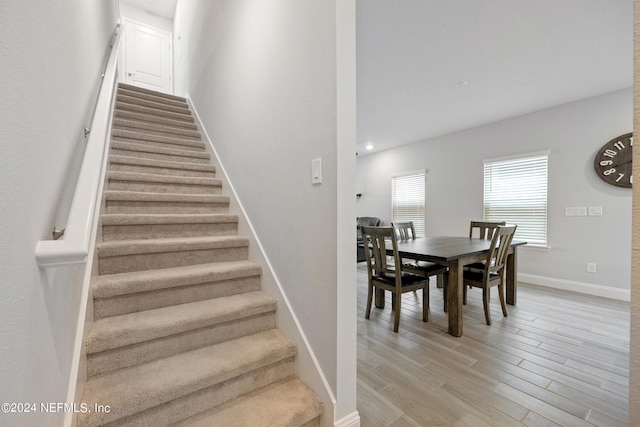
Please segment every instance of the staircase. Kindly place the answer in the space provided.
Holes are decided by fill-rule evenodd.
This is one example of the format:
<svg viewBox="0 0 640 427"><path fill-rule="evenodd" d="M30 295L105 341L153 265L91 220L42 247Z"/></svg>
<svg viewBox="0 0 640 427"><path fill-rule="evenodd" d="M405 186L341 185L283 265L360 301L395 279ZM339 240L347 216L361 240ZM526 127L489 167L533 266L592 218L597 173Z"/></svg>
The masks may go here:
<svg viewBox="0 0 640 427"><path fill-rule="evenodd" d="M323 404L315 394L295 376L296 344L276 329L276 301L260 290L261 267L248 260L248 239L237 234L238 216L229 214L229 198L221 194L222 186L193 116L185 99L121 84L117 94L104 199L105 213L101 216L102 242L97 245L98 276L92 285L94 304L94 321L86 341L88 378L82 399L90 411L77 415L77 427L106 425L133 426L176 424L182 426L318 426Z"/></svg>

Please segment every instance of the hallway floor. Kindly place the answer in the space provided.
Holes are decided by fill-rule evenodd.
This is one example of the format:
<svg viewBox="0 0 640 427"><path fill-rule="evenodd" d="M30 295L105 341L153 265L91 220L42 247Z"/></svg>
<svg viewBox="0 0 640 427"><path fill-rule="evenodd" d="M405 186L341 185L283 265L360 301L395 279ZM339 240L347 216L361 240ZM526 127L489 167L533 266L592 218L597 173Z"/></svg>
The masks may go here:
<svg viewBox="0 0 640 427"><path fill-rule="evenodd" d="M404 294L399 334L393 333L390 304L383 310L372 308L371 319L365 320L367 278L366 263L358 263L358 410L364 427L389 426L395 427L464 426L627 426L628 410L629 343L629 303L521 284L518 289L518 306L508 306L509 317L503 319L495 288L492 297L492 326L485 325L480 289L471 289L464 313L464 335L458 339L447 334L447 316L442 309L442 294L432 279L429 323L421 322L421 295Z"/></svg>

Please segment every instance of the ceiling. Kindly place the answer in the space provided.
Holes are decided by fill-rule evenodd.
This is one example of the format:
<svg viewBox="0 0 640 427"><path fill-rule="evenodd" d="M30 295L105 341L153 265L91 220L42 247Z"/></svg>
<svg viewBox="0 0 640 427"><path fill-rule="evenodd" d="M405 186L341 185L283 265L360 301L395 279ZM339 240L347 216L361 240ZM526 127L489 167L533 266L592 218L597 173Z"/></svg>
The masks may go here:
<svg viewBox="0 0 640 427"><path fill-rule="evenodd" d="M122 2L130 4L148 12L151 14L173 20L175 13L176 8L177 0L119 0Z"/></svg>
<svg viewBox="0 0 640 427"><path fill-rule="evenodd" d="M398 145L415 142L632 86L633 54L633 0L532 0L524 1L502 0L402 0L357 0L357 133L359 155L367 154L365 144L372 143L374 152Z"/></svg>
<svg viewBox="0 0 640 427"><path fill-rule="evenodd" d="M513 117L632 86L633 56L633 0L401 0L357 0L357 151L362 155ZM121 0L168 19L173 19L177 0ZM365 150L367 144L373 145L373 151Z"/></svg>

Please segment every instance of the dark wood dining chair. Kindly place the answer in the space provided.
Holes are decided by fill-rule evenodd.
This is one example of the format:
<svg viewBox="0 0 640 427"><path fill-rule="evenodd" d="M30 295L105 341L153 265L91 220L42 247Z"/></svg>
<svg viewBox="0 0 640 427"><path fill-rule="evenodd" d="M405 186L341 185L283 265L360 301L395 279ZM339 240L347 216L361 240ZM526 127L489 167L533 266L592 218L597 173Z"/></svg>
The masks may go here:
<svg viewBox="0 0 640 427"><path fill-rule="evenodd" d="M397 222L398 221L390 223L395 229L400 240L408 240L416 238L416 234L413 221L407 221Z"/></svg>
<svg viewBox="0 0 640 427"><path fill-rule="evenodd" d="M499 222L495 221L470 221L469 238L474 238L474 232L477 230L478 237L484 239L491 240L496 229L500 226L505 226L507 222L503 221Z"/></svg>
<svg viewBox="0 0 640 427"><path fill-rule="evenodd" d="M473 238L476 233L477 237L482 239L491 240L494 234L498 227L507 225L505 221L498 222L484 221L470 221L469 238ZM471 264L465 266L465 269L483 270L485 265L484 261Z"/></svg>
<svg viewBox="0 0 640 427"><path fill-rule="evenodd" d="M403 269L408 272L429 278L436 275L437 287L443 289L447 279L448 267L429 262L414 260L403 260ZM411 240L416 238L416 235L413 221L406 221L402 222L392 222L392 225L401 241ZM444 300L445 312L446 310L446 292L445 290Z"/></svg>
<svg viewBox="0 0 640 427"><path fill-rule="evenodd" d="M374 292L377 289L391 292L393 296L393 301L392 305L395 310L394 327L394 332L398 332L401 309L401 294L422 289L423 321L428 321L429 299L429 278L404 271L402 261L398 251L396 232L393 227L370 227L362 226L361 231L365 248L370 247L365 252L368 270L368 291L365 318L369 320ZM392 256L387 256L388 245L391 245Z"/></svg>
<svg viewBox="0 0 640 427"><path fill-rule="evenodd" d="M467 289L468 286L475 287L483 289L483 302L486 324L491 326L491 321L489 305L490 299L490 288L496 286L498 287L500 301L504 317L508 317L505 303L504 292L506 277L506 263L510 248L517 226L515 225L499 226L494 232L489 251L484 266L482 271L473 269L463 271L463 301L466 305Z"/></svg>

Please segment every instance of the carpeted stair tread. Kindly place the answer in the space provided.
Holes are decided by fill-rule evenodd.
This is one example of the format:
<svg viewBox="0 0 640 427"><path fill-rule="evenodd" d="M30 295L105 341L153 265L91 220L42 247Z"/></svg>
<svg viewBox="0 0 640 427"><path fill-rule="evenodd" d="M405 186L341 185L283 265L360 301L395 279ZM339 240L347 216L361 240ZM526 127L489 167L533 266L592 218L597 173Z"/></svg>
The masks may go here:
<svg viewBox="0 0 640 427"><path fill-rule="evenodd" d="M217 178L201 177L189 177L154 174L132 172L116 171L110 171L107 175L109 181L147 182L152 183L166 183L192 185L211 186L219 187L222 185L222 181Z"/></svg>
<svg viewBox="0 0 640 427"><path fill-rule="evenodd" d="M157 124L119 118L115 118L113 122L113 128L153 134L163 135L197 140L201 140L202 137L199 131L182 128L173 127Z"/></svg>
<svg viewBox="0 0 640 427"><path fill-rule="evenodd" d="M218 262L238 261L248 259L249 243L247 238L227 234L225 235L214 235L199 237L185 237L163 236L156 238L139 237L134 240L111 240L101 243L97 246L98 264L98 274L103 275L139 271L143 271L160 268L167 268Z"/></svg>
<svg viewBox="0 0 640 427"><path fill-rule="evenodd" d="M249 243L248 238L239 236L208 236L206 237L170 238L146 240L144 239L121 241L102 242L97 247L99 257L122 256L129 255L159 253L185 251L242 247L247 247Z"/></svg>
<svg viewBox="0 0 640 427"><path fill-rule="evenodd" d="M149 101L177 107L189 108L186 99L173 99L160 96L156 94L151 94L125 88L120 88L117 93L120 95L128 97L135 98L139 100Z"/></svg>
<svg viewBox="0 0 640 427"><path fill-rule="evenodd" d="M190 139L182 139L178 137L155 135L142 132L118 129L112 129L112 137L127 142L144 143L148 142L161 143L169 145L173 145L196 148L204 151L207 145L203 142Z"/></svg>
<svg viewBox="0 0 640 427"><path fill-rule="evenodd" d="M176 424L175 427L207 427L214 426L237 427L299 427L319 417L325 408L322 402L297 376L264 387L204 413L196 415Z"/></svg>
<svg viewBox="0 0 640 427"><path fill-rule="evenodd" d="M155 94L147 93L136 90L132 90L128 88L120 88L117 93L126 96L130 97L134 97L143 100L147 100L164 104L182 107L183 106L188 107L188 103L186 99L182 98L176 99L168 98L163 96L159 96L156 92Z"/></svg>
<svg viewBox="0 0 640 427"><path fill-rule="evenodd" d="M206 146L197 141L180 140L168 141L159 141L152 138L144 139L140 139L125 137L114 136L112 139L112 143L127 143L144 145L152 147L183 150L185 151L200 152L206 152Z"/></svg>
<svg viewBox="0 0 640 427"><path fill-rule="evenodd" d="M229 213L230 197L221 194L201 193L195 193L185 194L174 192L144 191L118 190L109 190L104 192L105 198L105 213L112 213L181 213Z"/></svg>
<svg viewBox="0 0 640 427"><path fill-rule="evenodd" d="M127 213L107 213L102 216L103 226L103 241L139 239L152 239L163 238L196 236L237 235L238 216L225 213L200 214L174 213L153 213L149 214Z"/></svg>
<svg viewBox="0 0 640 427"><path fill-rule="evenodd" d="M238 215L222 214L103 214L102 219L103 225L136 225L159 224L193 224L216 223L238 223Z"/></svg>
<svg viewBox="0 0 640 427"><path fill-rule="evenodd" d="M95 321L86 340L86 350L88 354L104 351L165 337L181 333L272 311L276 310L276 300L261 291L256 291L218 298L176 305L117 316L109 317Z"/></svg>
<svg viewBox="0 0 640 427"><path fill-rule="evenodd" d="M148 108L177 113L179 114L190 115L191 113L187 104L177 104L173 101L166 102L168 101L159 98L153 99L150 97L145 98L134 96L120 92L116 95L116 102L120 102L133 105L139 105Z"/></svg>
<svg viewBox="0 0 640 427"><path fill-rule="evenodd" d="M191 122L172 120L166 117L159 117L152 114L139 112L116 109L114 113L114 117L117 118L132 121L137 121L143 123L148 123L178 129L186 129L195 131L199 129L195 123Z"/></svg>
<svg viewBox="0 0 640 427"><path fill-rule="evenodd" d="M125 103L120 101L116 100L115 104L115 108L121 111L126 111L149 115L161 118L165 118L169 119L173 121L182 122L193 123L194 119L191 115L187 114L177 113L172 112L138 105Z"/></svg>
<svg viewBox="0 0 640 427"><path fill-rule="evenodd" d="M169 156L175 156L177 161L179 158L188 159L188 158L210 160L210 154L204 151L184 150L172 148L157 147L149 145L127 142L122 142L114 141L112 144L112 149L154 154L161 154Z"/></svg>
<svg viewBox="0 0 640 427"><path fill-rule="evenodd" d="M180 213L152 213L148 214L130 213L107 213L102 215L103 235L103 241L119 240L168 238L172 237L237 235L238 216L225 213L214 213L208 214L198 213L194 214Z"/></svg>
<svg viewBox="0 0 640 427"><path fill-rule="evenodd" d="M110 412L92 412L78 415L77 427L94 426L109 423L195 392L292 357L297 353L296 345L275 328L267 331L219 343L177 355L95 377L88 380L81 400L91 408L96 404L110 404Z"/></svg>
<svg viewBox="0 0 640 427"><path fill-rule="evenodd" d="M172 100L186 103L187 102L186 98L175 95L163 93L148 89L124 83L118 83L118 87L123 89L127 91L134 92L147 95L152 96L156 98Z"/></svg>
<svg viewBox="0 0 640 427"><path fill-rule="evenodd" d="M196 285L206 283L243 278L260 275L262 270L259 265L250 261L244 260L239 261L202 264L198 265L141 271L98 276L93 284L93 295L96 299L113 297L142 292Z"/></svg>
<svg viewBox="0 0 640 427"><path fill-rule="evenodd" d="M215 165L196 163L176 162L165 160L152 159L119 155L110 155L109 160L111 165L118 164L136 166L146 166L151 168L166 169L171 169L189 171L208 172L215 174L216 170L217 170Z"/></svg>
<svg viewBox="0 0 640 427"><path fill-rule="evenodd" d="M170 202L177 203L181 202L188 203L204 203L227 204L230 202L229 196L217 194L192 194L148 192L120 191L109 190L105 192L105 200L110 201L130 201L153 202Z"/></svg>

